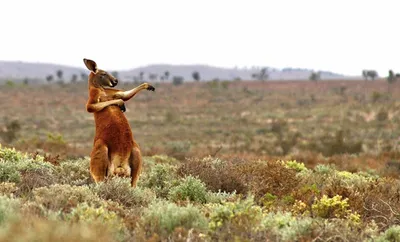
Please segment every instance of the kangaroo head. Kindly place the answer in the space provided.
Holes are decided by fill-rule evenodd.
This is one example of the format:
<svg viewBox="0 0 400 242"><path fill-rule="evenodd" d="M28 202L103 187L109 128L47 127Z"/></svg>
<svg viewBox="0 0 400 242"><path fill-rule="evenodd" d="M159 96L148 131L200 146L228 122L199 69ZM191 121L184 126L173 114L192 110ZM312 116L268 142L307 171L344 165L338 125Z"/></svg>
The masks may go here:
<svg viewBox="0 0 400 242"><path fill-rule="evenodd" d="M118 83L118 79L113 76L109 73L103 70L97 68L97 65L95 61L88 59L83 58L83 60L86 66L92 73L92 74L89 78L89 79L95 86L108 87L115 87Z"/></svg>

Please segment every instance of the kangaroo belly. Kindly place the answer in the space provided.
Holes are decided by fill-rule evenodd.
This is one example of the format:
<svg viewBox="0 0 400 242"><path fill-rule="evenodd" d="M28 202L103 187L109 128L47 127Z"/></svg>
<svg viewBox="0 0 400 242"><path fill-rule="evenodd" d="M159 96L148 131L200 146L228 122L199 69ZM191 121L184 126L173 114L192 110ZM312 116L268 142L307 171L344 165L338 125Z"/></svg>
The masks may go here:
<svg viewBox="0 0 400 242"><path fill-rule="evenodd" d="M109 156L118 155L123 158L124 158L129 156L133 148L134 143L130 126L125 116L119 109L119 107L108 107L103 110L99 112L95 113L96 131L95 140L100 139L104 141L108 148Z"/></svg>

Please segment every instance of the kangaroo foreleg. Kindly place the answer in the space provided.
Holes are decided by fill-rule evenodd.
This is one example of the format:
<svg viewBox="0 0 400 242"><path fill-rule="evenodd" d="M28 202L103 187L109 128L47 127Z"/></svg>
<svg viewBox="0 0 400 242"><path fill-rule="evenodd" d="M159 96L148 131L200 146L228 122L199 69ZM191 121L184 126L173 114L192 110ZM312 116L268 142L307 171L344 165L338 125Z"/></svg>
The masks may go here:
<svg viewBox="0 0 400 242"><path fill-rule="evenodd" d="M115 99L117 100L113 100L102 102L91 104L87 104L87 111L91 113L100 111L106 107L112 105L124 106L123 105L123 101L120 99Z"/></svg>
<svg viewBox="0 0 400 242"><path fill-rule="evenodd" d="M114 98L118 98L124 100L122 101L127 101L133 97L139 92L143 90L155 91L155 88L151 85L147 83L143 83L137 87L127 91L120 91L114 94Z"/></svg>

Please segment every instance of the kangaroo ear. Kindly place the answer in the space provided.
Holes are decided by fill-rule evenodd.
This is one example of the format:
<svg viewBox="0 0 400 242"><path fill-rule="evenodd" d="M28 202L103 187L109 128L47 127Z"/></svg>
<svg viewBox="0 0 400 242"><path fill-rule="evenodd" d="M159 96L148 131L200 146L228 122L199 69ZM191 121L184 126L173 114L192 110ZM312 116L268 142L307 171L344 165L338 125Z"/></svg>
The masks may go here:
<svg viewBox="0 0 400 242"><path fill-rule="evenodd" d="M96 73L98 69L97 70L97 65L95 61L89 59L85 59L85 57L83 60L87 68L91 71L95 73Z"/></svg>

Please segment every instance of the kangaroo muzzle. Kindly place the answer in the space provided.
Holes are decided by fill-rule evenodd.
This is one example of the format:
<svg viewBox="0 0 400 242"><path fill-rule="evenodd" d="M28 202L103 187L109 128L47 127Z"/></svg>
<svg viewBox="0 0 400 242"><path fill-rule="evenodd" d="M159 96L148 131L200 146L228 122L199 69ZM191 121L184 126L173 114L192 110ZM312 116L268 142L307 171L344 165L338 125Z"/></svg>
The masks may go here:
<svg viewBox="0 0 400 242"><path fill-rule="evenodd" d="M118 79L114 79L116 80L112 80L110 81L111 87L115 87L118 83Z"/></svg>

